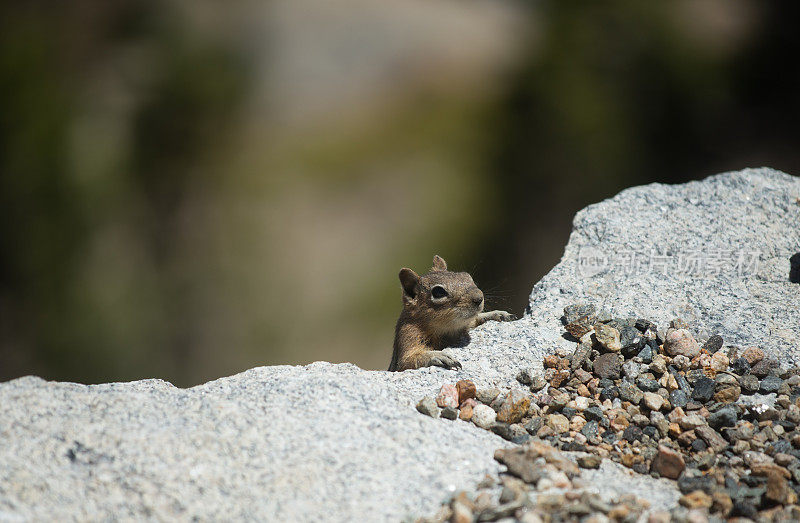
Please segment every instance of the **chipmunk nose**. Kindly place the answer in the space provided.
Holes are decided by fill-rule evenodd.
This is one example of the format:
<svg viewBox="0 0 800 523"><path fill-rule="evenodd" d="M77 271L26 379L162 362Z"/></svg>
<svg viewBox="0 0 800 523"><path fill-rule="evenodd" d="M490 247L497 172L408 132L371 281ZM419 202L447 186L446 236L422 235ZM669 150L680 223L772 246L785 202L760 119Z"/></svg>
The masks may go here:
<svg viewBox="0 0 800 523"><path fill-rule="evenodd" d="M472 301L476 306L481 304L483 302L484 298L482 292L478 291L477 293L473 294L472 299Z"/></svg>

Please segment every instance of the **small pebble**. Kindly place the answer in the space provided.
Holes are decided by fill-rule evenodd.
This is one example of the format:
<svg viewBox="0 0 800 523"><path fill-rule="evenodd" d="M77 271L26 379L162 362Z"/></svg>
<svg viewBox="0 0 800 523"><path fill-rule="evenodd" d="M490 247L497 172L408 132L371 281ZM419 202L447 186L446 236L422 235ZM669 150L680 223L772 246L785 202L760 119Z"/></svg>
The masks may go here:
<svg viewBox="0 0 800 523"><path fill-rule="evenodd" d="M484 429L488 429L496 419L496 412L490 407L483 404L478 404L473 410L471 421L476 425Z"/></svg>
<svg viewBox="0 0 800 523"><path fill-rule="evenodd" d="M546 425L553 429L558 434L562 433L566 433L569 429L569 421L567 417L561 414L553 414L546 417Z"/></svg>
<svg viewBox="0 0 800 523"><path fill-rule="evenodd" d="M736 374L743 376L750 372L751 366L746 359L742 358L738 358L730 361L730 370Z"/></svg>
<svg viewBox="0 0 800 523"><path fill-rule="evenodd" d="M774 359L765 357L765 358L751 366L751 373L759 378L763 378L771 374L777 374L780 370L780 364Z"/></svg>
<svg viewBox="0 0 800 523"><path fill-rule="evenodd" d="M761 382L759 391L763 394L773 393L778 391L783 382L781 379L776 376L766 376Z"/></svg>
<svg viewBox="0 0 800 523"><path fill-rule="evenodd" d="M740 356L745 359L751 366L761 361L765 357L764 353L760 348L756 347L748 347Z"/></svg>
<svg viewBox="0 0 800 523"><path fill-rule="evenodd" d="M634 441L641 441L643 434L642 429L635 425L630 425L624 429L622 437L625 440L632 443Z"/></svg>
<svg viewBox="0 0 800 523"><path fill-rule="evenodd" d="M605 350L611 352L619 352L622 347L620 341L620 334L618 330L608 325L600 323L594 326L594 337L596 342Z"/></svg>
<svg viewBox="0 0 800 523"><path fill-rule="evenodd" d="M600 421L604 419L604 415L600 407L592 406L587 408L583 410L583 415L587 420L594 421Z"/></svg>
<svg viewBox="0 0 800 523"><path fill-rule="evenodd" d="M439 418L439 409L437 405L436 400L432 397L425 397L418 402L416 409L421 413L434 418Z"/></svg>
<svg viewBox="0 0 800 523"><path fill-rule="evenodd" d="M715 353L721 349L724 342L723 338L719 335L713 335L703 344L703 349L711 353Z"/></svg>
<svg viewBox="0 0 800 523"><path fill-rule="evenodd" d="M497 414L497 420L501 422L510 423L518 423L527 412L530 402L530 397L521 391L517 390L513 390L508 392Z"/></svg>
<svg viewBox="0 0 800 523"><path fill-rule="evenodd" d="M629 360L623 364L623 373L626 378L631 381L635 381L639 375L641 371L641 365L633 361Z"/></svg>
<svg viewBox="0 0 800 523"><path fill-rule="evenodd" d="M577 462L580 467L586 469L596 469L600 467L602 460L599 456L591 454L578 457Z"/></svg>
<svg viewBox="0 0 800 523"><path fill-rule="evenodd" d="M520 370L516 376L517 381L523 385L529 386L533 379L539 373L533 368L526 368L521 370Z"/></svg>
<svg viewBox="0 0 800 523"><path fill-rule="evenodd" d="M742 390L748 393L754 393L760 390L760 382L758 378L751 374L743 376L740 380Z"/></svg>
<svg viewBox="0 0 800 523"><path fill-rule="evenodd" d="M565 307L563 311L564 313L562 320L565 324L572 323L583 317L595 319L596 307L591 304L581 303L579 304L572 304Z"/></svg>
<svg viewBox="0 0 800 523"><path fill-rule="evenodd" d="M475 399L466 399L460 406L459 414L459 418L465 421L470 421L472 417L474 408L479 404Z"/></svg>
<svg viewBox="0 0 800 523"><path fill-rule="evenodd" d="M682 408L686 406L689 400L689 396L683 390L677 389L669 393L669 401L673 407L678 407Z"/></svg>
<svg viewBox="0 0 800 523"><path fill-rule="evenodd" d="M635 405L638 405L644 397L644 394L639 388L632 384L627 382L623 382L618 388L620 397L623 401L627 401Z"/></svg>
<svg viewBox="0 0 800 523"><path fill-rule="evenodd" d="M595 359L593 367L593 372L598 378L617 379L620 377L621 368L620 357L614 352L602 354Z"/></svg>
<svg viewBox="0 0 800 523"><path fill-rule="evenodd" d="M719 429L723 427L732 427L736 425L737 417L736 408L732 406L722 408L708 416L708 424L715 429Z"/></svg>
<svg viewBox="0 0 800 523"><path fill-rule="evenodd" d="M644 377L639 377L636 381L637 386L644 391L650 392L654 392L659 391L660 385L657 381Z"/></svg>
<svg viewBox="0 0 800 523"><path fill-rule="evenodd" d="M436 397L436 402L438 406L442 408L449 407L457 408L460 403L458 397L458 393L456 387L451 384L443 384L441 387Z"/></svg>
<svg viewBox="0 0 800 523"><path fill-rule="evenodd" d="M692 393L692 398L703 403L707 402L713 396L716 384L712 379L705 377L698 379L694 384L694 389Z"/></svg>
<svg viewBox="0 0 800 523"><path fill-rule="evenodd" d="M588 397L579 396L575 398L575 409L579 411L583 411L590 406L590 401Z"/></svg>
<svg viewBox="0 0 800 523"><path fill-rule="evenodd" d="M717 386L716 392L713 396L714 401L721 403L730 403L734 402L738 399L741 392L741 388L737 385L727 385L723 386Z"/></svg>
<svg viewBox="0 0 800 523"><path fill-rule="evenodd" d="M682 354L679 354L673 358L672 362L673 366L680 370L685 370L689 369L691 362L690 358Z"/></svg>
<svg viewBox="0 0 800 523"><path fill-rule="evenodd" d="M491 404L494 399L500 394L500 390L495 388L489 389L481 389L477 390L476 395L477 400L482 403L487 405Z"/></svg>
<svg viewBox="0 0 800 523"><path fill-rule="evenodd" d="M477 391L475 383L470 380L461 380L456 383L456 388L458 395L458 402L460 406L463 402L468 399L475 398Z"/></svg>
<svg viewBox="0 0 800 523"><path fill-rule="evenodd" d="M643 402L646 407L651 410L657 411L661 409L664 404L665 400L659 395L655 393L649 392L645 392L643 395Z"/></svg>
<svg viewBox="0 0 800 523"><path fill-rule="evenodd" d="M533 392L537 392L543 389L547 385L547 381L545 380L543 376L540 375L533 378L530 385L530 390Z"/></svg>
<svg viewBox="0 0 800 523"><path fill-rule="evenodd" d="M459 417L459 409L449 406L442 409L440 415L443 419L454 420Z"/></svg>
<svg viewBox="0 0 800 523"><path fill-rule="evenodd" d="M701 426L705 425L705 420L700 416L696 414L693 414L684 416L680 419L679 424L683 430L693 430Z"/></svg>
<svg viewBox="0 0 800 523"><path fill-rule="evenodd" d="M673 356L682 355L690 359L696 357L700 352L700 347L688 330L679 328L667 333L664 343L664 350L668 355Z"/></svg>
<svg viewBox="0 0 800 523"><path fill-rule="evenodd" d="M653 352L652 348L648 345L647 345L638 353L637 357L645 364L651 364L653 359Z"/></svg>
<svg viewBox="0 0 800 523"><path fill-rule="evenodd" d="M650 370L656 374L660 375L665 373L667 369L666 360L660 355L655 355L649 367Z"/></svg>
<svg viewBox="0 0 800 523"><path fill-rule="evenodd" d="M576 371L582 368L586 363L588 361L591 354L591 346L586 345L582 344L578 344L570 359L570 366L571 370Z"/></svg>
<svg viewBox="0 0 800 523"><path fill-rule="evenodd" d="M490 427L491 431L505 439L514 443L521 444L528 440L530 436L526 429L522 425L516 424L511 424L500 422L495 422Z"/></svg>
<svg viewBox="0 0 800 523"><path fill-rule="evenodd" d="M712 504L712 500L710 496L701 490L696 490L684 495L679 499L679 503L683 506L691 509L700 508L710 508Z"/></svg>
<svg viewBox="0 0 800 523"><path fill-rule="evenodd" d="M720 352L716 352L712 355L710 363L710 367L717 372L722 371L727 369L729 364L729 359L724 353Z"/></svg>

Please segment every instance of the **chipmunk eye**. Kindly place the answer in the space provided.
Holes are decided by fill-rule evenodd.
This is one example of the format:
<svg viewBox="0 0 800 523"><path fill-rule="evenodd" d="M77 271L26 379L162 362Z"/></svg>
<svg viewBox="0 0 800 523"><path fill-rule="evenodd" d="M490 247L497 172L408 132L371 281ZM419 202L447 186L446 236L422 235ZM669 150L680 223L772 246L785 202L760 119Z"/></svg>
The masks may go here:
<svg viewBox="0 0 800 523"><path fill-rule="evenodd" d="M431 296L436 299L443 298L447 296L448 294L444 287L437 285L438 286L434 286L431 290Z"/></svg>

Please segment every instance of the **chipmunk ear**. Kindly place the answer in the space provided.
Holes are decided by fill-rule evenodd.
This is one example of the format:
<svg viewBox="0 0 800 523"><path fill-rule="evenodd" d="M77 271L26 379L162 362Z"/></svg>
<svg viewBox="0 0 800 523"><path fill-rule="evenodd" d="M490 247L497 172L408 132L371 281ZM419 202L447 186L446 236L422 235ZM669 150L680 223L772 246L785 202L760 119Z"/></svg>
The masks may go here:
<svg viewBox="0 0 800 523"><path fill-rule="evenodd" d="M399 278L402 286L404 295L410 298L416 298L417 293L416 288L420 278L418 274L409 268L402 268L399 274Z"/></svg>
<svg viewBox="0 0 800 523"><path fill-rule="evenodd" d="M438 255L435 255L433 259L433 265L431 271L447 271L447 265L444 259Z"/></svg>

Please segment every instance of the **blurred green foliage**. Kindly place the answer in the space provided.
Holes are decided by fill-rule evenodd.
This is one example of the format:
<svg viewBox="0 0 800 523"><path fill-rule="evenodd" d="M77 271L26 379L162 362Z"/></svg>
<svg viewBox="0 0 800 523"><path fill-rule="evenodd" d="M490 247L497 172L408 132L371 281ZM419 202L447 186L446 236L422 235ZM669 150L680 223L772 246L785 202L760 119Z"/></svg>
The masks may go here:
<svg viewBox="0 0 800 523"><path fill-rule="evenodd" d="M399 297L396 276L401 265L424 271L434 253L442 254L453 268L471 270L495 306L522 312L533 283L558 261L575 211L631 185L654 181L677 182L752 165L770 165L796 174L800 75L790 60L798 51L797 7L791 2L549 2L411 6L398 1L379 6L353 0L327 7L304 3L139 2L130 0L114 4L37 2L0 6L0 380L31 373L49 378L93 382L157 376L185 386L261 364L351 361L370 369L387 366Z"/></svg>

